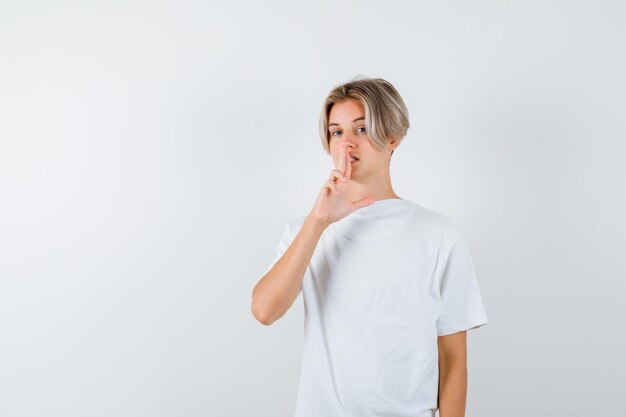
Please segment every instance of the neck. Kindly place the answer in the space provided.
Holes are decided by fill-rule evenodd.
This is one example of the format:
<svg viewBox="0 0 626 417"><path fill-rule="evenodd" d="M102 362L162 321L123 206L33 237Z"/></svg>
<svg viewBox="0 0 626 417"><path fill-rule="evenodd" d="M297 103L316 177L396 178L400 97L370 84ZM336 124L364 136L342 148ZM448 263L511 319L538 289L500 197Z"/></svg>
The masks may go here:
<svg viewBox="0 0 626 417"><path fill-rule="evenodd" d="M350 182L349 197L349 201L354 202L365 198L369 198L376 200L400 198L395 192L391 183L389 172L387 170L386 174L374 179L370 178L351 178Z"/></svg>

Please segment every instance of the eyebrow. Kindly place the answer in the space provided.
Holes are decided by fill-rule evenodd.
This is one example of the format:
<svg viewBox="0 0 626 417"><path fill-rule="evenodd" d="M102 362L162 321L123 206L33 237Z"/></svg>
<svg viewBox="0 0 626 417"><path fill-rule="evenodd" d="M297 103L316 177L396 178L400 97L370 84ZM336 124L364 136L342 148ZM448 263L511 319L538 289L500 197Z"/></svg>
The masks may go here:
<svg viewBox="0 0 626 417"><path fill-rule="evenodd" d="M363 120L366 118L364 117L360 117L355 119L351 122L355 122L359 120ZM331 123L330 122L329 127L334 125L339 126L339 124L337 123Z"/></svg>

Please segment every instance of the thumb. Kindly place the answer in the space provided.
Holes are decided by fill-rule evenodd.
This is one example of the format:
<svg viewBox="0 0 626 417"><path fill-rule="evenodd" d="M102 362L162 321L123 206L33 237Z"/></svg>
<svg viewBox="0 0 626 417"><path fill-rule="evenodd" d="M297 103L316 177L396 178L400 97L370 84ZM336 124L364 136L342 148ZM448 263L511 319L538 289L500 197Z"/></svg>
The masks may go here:
<svg viewBox="0 0 626 417"><path fill-rule="evenodd" d="M354 202L353 205L354 210L356 210L366 206L368 206L375 203L375 200L374 200L370 198L364 198L360 200Z"/></svg>

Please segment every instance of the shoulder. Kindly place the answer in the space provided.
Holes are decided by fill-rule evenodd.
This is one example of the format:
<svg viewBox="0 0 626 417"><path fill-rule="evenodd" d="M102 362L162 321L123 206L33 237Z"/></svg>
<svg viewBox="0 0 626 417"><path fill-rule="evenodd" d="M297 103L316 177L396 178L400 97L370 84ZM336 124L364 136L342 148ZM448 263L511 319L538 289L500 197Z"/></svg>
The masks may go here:
<svg viewBox="0 0 626 417"><path fill-rule="evenodd" d="M410 205L415 207L410 217L411 224L416 226L421 232L439 240L443 244L453 241L460 233L459 225L456 222L450 215L421 205L414 202L409 201Z"/></svg>

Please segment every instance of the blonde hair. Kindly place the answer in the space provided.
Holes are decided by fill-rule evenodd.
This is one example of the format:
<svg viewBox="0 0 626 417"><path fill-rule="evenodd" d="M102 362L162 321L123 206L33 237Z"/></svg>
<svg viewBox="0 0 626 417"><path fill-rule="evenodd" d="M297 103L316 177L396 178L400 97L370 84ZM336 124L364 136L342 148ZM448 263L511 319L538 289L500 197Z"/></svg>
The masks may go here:
<svg viewBox="0 0 626 417"><path fill-rule="evenodd" d="M354 99L360 101L364 108L366 130L372 145L376 150L381 151L385 148L388 141L395 138L399 145L410 127L407 108L400 95L391 83L383 79L357 76L348 82L335 87L326 97L319 121L319 126L322 143L326 153L330 154L329 142L330 138L329 129L329 115L334 104L345 100Z"/></svg>

